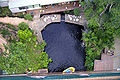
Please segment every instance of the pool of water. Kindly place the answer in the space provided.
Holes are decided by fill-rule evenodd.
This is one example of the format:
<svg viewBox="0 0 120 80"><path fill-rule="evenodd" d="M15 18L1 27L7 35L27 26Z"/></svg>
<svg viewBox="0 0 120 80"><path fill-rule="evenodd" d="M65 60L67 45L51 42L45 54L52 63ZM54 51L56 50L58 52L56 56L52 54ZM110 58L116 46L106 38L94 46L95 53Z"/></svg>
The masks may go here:
<svg viewBox="0 0 120 80"><path fill-rule="evenodd" d="M49 24L42 33L43 39L46 41L47 45L45 49L45 50L48 54L50 58L51 58L53 62L49 64L49 72L61 72L67 68L70 67L75 67L76 71L81 71L85 70L84 66L85 58L85 54L84 49L81 45L81 41L82 33L81 28L83 28L83 26L73 25L75 24L70 24L63 22L59 23L57 23Z"/></svg>
<svg viewBox="0 0 120 80"><path fill-rule="evenodd" d="M44 79L38 78L24 77L0 77L0 80L45 80L49 79L47 80L52 79L66 79L79 78L89 78L98 77L102 77L115 76L120 76L120 73L98 73L96 74L90 74L90 76L86 76L74 75L62 75L50 76L46 76ZM120 80L120 79L109 79L112 80Z"/></svg>

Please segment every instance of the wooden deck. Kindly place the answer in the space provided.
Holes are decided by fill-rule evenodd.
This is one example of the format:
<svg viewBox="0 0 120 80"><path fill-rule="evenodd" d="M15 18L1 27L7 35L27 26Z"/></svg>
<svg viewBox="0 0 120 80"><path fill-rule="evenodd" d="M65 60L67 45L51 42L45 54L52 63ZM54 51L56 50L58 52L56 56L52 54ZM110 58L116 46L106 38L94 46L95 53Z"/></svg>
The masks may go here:
<svg viewBox="0 0 120 80"><path fill-rule="evenodd" d="M55 5L51 5L40 8L41 9L28 10L27 13L30 14L32 13L32 15L40 14L44 14L53 13L65 11L74 10L72 9L77 8L81 7L81 6L78 1L74 2L71 2L62 4L62 3L57 4Z"/></svg>

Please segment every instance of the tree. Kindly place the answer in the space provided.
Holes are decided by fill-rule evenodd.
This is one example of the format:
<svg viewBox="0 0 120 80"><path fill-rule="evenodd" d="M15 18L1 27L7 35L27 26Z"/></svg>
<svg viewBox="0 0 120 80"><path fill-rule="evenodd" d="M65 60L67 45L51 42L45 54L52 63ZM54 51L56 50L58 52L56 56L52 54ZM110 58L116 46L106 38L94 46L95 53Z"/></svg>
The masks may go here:
<svg viewBox="0 0 120 80"><path fill-rule="evenodd" d="M12 15L12 13L8 7L0 7L0 16L3 17Z"/></svg>
<svg viewBox="0 0 120 80"><path fill-rule="evenodd" d="M87 54L86 58L86 62L89 62L88 61L89 59L87 57L91 55L95 55L91 57L90 57L93 63L95 58L95 57L99 55L100 55L100 52L101 54L103 48L109 48L109 49L113 48L114 42L114 40L116 37L120 37L120 14L119 16L120 12L120 1L118 0L83 0L85 1L80 1L80 3L81 3L85 13L86 18L88 22L87 29L88 31L83 34L83 39L86 43L86 54ZM92 64L91 68L89 65L89 68L87 67L88 70L92 70L93 66ZM87 63L86 64L86 66L89 64L91 63Z"/></svg>
<svg viewBox="0 0 120 80"><path fill-rule="evenodd" d="M39 69L48 68L48 66L49 62L53 62L52 61L49 57L47 53L45 52L44 51L45 46L47 45L45 41L44 40L42 44L41 44L37 42L37 38L33 33L33 31L27 28L26 28L25 24L24 26L23 24L24 28L21 29L21 26L19 31L18 29L18 33L19 41L17 41L14 43L9 43L9 45L4 45L5 49L5 53L4 51L0 56L0 69L4 70L2 71L10 74L17 73L25 73L28 69L33 71L33 72L38 70ZM7 51L9 48L9 53L7 53Z"/></svg>
<svg viewBox="0 0 120 80"><path fill-rule="evenodd" d="M74 10L74 14L75 16L79 16L80 10L79 8L75 8Z"/></svg>
<svg viewBox="0 0 120 80"><path fill-rule="evenodd" d="M28 28L29 27L27 23L23 22L21 22L18 26L18 27L20 30L24 30Z"/></svg>
<svg viewBox="0 0 120 80"><path fill-rule="evenodd" d="M0 55L0 63L1 61L0 66L1 64L0 69L1 69L5 72L10 74L17 73L25 73L27 69L31 68L33 72L34 71L37 71L39 69L48 68L49 61L50 62L53 60L49 59L49 58L47 53L45 51L44 53L42 49L40 53L38 53L37 54L36 49L38 46L37 44L37 47L35 48L31 48L32 47L27 45L27 44L20 42L15 43L17 44L13 43L7 46L8 50L9 48L9 53L8 55L5 51L4 53ZM32 49L32 51L27 50L27 46ZM40 49L39 50L40 52Z"/></svg>
<svg viewBox="0 0 120 80"><path fill-rule="evenodd" d="M27 20L28 20L32 21L33 18L32 17L30 14L27 14L23 17Z"/></svg>
<svg viewBox="0 0 120 80"><path fill-rule="evenodd" d="M64 11L64 14L69 14L71 12L69 11Z"/></svg>
<svg viewBox="0 0 120 80"><path fill-rule="evenodd" d="M20 39L20 41L24 41L28 40L29 41L30 40L32 36L32 33L28 28L26 29L23 31L24 30L19 30L18 32L18 36Z"/></svg>

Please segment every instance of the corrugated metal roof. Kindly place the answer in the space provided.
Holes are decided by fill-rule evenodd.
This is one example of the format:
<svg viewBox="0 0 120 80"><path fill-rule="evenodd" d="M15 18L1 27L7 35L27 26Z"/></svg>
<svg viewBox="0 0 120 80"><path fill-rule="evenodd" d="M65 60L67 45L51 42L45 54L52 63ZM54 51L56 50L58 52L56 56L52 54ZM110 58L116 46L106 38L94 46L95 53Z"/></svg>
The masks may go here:
<svg viewBox="0 0 120 80"><path fill-rule="evenodd" d="M9 8L13 8L25 6L38 4L43 5L53 4L58 3L72 1L79 1L77 0L12 0L14 1L9 1Z"/></svg>

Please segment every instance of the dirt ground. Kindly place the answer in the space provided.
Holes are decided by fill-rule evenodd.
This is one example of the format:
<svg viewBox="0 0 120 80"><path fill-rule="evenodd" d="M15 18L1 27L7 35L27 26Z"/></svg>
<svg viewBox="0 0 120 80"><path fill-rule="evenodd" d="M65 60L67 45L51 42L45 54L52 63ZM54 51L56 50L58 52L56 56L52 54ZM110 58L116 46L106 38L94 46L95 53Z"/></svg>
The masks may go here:
<svg viewBox="0 0 120 80"><path fill-rule="evenodd" d="M5 18L1 17L0 18L0 22L5 23L9 23L13 25L17 25L22 22L24 22L28 23L28 20L27 20L20 18L14 17L16 18L8 17L3 17Z"/></svg>

